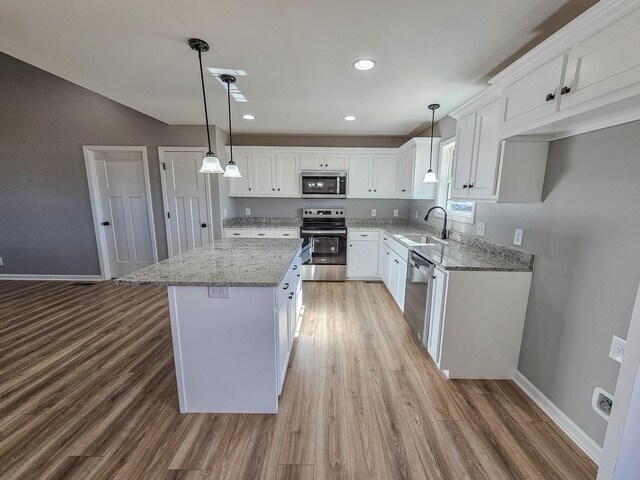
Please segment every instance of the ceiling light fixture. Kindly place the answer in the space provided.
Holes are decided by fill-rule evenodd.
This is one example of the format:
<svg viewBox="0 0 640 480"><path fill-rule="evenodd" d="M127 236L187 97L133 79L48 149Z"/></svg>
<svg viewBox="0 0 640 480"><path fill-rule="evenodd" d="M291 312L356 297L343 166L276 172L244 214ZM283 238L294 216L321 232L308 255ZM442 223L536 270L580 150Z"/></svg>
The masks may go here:
<svg viewBox="0 0 640 480"><path fill-rule="evenodd" d="M208 149L203 159L202 166L199 171L201 173L223 173L219 160L212 151L211 146L209 126L207 106L203 70L201 56L203 52L206 52L210 49L208 43L204 40L192 38L188 42L191 49L198 52L199 65L202 89L205 118L207 133Z"/></svg>
<svg viewBox="0 0 640 480"><path fill-rule="evenodd" d="M242 118L246 120L255 120L255 116L251 114L244 114L243 116L242 114Z"/></svg>
<svg viewBox="0 0 640 480"><path fill-rule="evenodd" d="M432 111L431 135L430 150L430 159L429 168L424 177L422 183L437 183L437 175L433 172L432 167L433 145L434 132L435 116L435 110L441 107L439 104L429 104L428 109Z"/></svg>
<svg viewBox="0 0 640 480"><path fill-rule="evenodd" d="M374 60L370 59L358 59L353 63L353 67L358 70L364 71L372 69L375 65L376 63Z"/></svg>
<svg viewBox="0 0 640 480"><path fill-rule="evenodd" d="M348 115L342 118L346 121L352 121L356 120L357 117L353 115Z"/></svg>
<svg viewBox="0 0 640 480"><path fill-rule="evenodd" d="M230 141L230 159L225 169L223 176L228 177L241 178L242 176L238 168L233 159L233 139L232 134L231 111L231 84L236 83L236 79L233 75L225 74L220 75L220 79L227 84L228 110L229 131Z"/></svg>

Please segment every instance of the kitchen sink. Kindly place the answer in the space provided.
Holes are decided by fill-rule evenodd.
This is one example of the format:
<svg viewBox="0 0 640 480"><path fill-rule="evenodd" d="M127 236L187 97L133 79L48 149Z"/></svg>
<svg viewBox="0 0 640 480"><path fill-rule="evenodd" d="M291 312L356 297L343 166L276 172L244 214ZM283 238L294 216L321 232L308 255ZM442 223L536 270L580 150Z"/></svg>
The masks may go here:
<svg viewBox="0 0 640 480"><path fill-rule="evenodd" d="M421 245L425 245L434 246L446 244L447 242L443 240L437 239L427 235L411 234L405 235L393 235L398 239L412 246Z"/></svg>

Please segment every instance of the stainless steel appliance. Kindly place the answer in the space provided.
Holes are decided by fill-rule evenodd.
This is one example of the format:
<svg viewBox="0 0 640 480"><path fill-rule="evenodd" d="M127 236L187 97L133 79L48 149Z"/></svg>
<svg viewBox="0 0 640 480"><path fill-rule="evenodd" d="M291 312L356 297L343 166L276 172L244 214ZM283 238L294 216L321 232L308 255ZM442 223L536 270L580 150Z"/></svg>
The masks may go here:
<svg viewBox="0 0 640 480"><path fill-rule="evenodd" d="M346 172L301 172L301 194L302 198L346 198L347 182Z"/></svg>
<svg viewBox="0 0 640 480"><path fill-rule="evenodd" d="M334 207L329 209L307 208L303 209L303 222L300 233L303 240L302 264L302 280L325 281L344 281L346 277L347 251L347 230L345 218L345 209L340 207Z"/></svg>
<svg viewBox="0 0 640 480"><path fill-rule="evenodd" d="M432 285L432 280L434 278L434 265L419 255L411 251L407 272L404 311L404 318L413 333L422 345L426 345L429 328L429 316Z"/></svg>

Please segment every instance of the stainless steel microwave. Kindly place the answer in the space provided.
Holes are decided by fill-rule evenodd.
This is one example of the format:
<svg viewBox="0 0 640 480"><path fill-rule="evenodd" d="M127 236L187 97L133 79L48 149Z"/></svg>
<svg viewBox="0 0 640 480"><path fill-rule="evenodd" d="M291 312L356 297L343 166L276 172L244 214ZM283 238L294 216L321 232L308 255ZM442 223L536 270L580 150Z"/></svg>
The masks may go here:
<svg viewBox="0 0 640 480"><path fill-rule="evenodd" d="M302 172L301 177L302 188L301 193L302 198L346 198L347 190L347 177L346 172Z"/></svg>

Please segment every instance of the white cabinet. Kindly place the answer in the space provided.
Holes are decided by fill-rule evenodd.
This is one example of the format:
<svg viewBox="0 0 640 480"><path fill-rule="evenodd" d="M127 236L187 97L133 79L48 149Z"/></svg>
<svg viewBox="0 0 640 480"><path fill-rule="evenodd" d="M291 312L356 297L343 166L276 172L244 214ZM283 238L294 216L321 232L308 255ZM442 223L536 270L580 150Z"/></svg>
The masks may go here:
<svg viewBox="0 0 640 480"><path fill-rule="evenodd" d="M352 154L349 158L348 183L348 198L396 198L397 194L398 153L384 154L366 153L368 154Z"/></svg>
<svg viewBox="0 0 640 480"><path fill-rule="evenodd" d="M224 234L225 238L248 238L251 236L249 228L225 228L224 230Z"/></svg>
<svg viewBox="0 0 640 480"><path fill-rule="evenodd" d="M252 180L253 178L253 165L251 161L251 152L234 152L234 160L243 176L240 178L229 178L229 195L237 197L252 196L253 192Z"/></svg>
<svg viewBox="0 0 640 480"><path fill-rule="evenodd" d="M273 229L265 229L259 228L261 229L250 229L250 237L253 238L274 238L275 234Z"/></svg>
<svg viewBox="0 0 640 480"><path fill-rule="evenodd" d="M289 323L288 325L289 315L288 300L286 296L280 300L277 313L277 322L278 328L277 343L278 373L278 394L281 393L286 373L289 356Z"/></svg>
<svg viewBox="0 0 640 480"><path fill-rule="evenodd" d="M300 197L301 190L300 169L300 157L296 154L285 154L281 153L276 155L276 168L274 173L277 196L282 197Z"/></svg>
<svg viewBox="0 0 640 480"><path fill-rule="evenodd" d="M432 278L431 297L429 308L429 316L428 335L426 343L426 347L428 352L437 365L440 361L440 351L442 327L444 322L444 310L446 297L447 279L447 273L439 268L435 268Z"/></svg>
<svg viewBox="0 0 640 480"><path fill-rule="evenodd" d="M462 200L521 203L541 201L549 142L544 141L502 140L501 103L498 89L490 89L450 115L458 119L451 198Z"/></svg>
<svg viewBox="0 0 640 480"><path fill-rule="evenodd" d="M302 284L300 275L301 267L300 255L295 260L289 268L284 280L278 287L278 291L277 326L278 326L277 337L278 394L281 393L296 330L299 323L302 304Z"/></svg>
<svg viewBox="0 0 640 480"><path fill-rule="evenodd" d="M254 196L275 196L276 184L274 176L276 167L276 155L273 153L260 153L256 152L252 154L253 176L253 192Z"/></svg>
<svg viewBox="0 0 640 480"><path fill-rule="evenodd" d="M431 152L431 139L424 137L416 137L399 147L399 153L397 173L397 198L432 199L436 199L437 184L422 182L426 173L429 168L429 160ZM439 166L439 148L440 138L433 138L433 151L432 168L437 174Z"/></svg>
<svg viewBox="0 0 640 480"><path fill-rule="evenodd" d="M414 161L416 150L416 146L412 145L403 150L401 146L401 148L398 160L397 183L398 198L412 198L413 188L413 183Z"/></svg>
<svg viewBox="0 0 640 480"><path fill-rule="evenodd" d="M342 171L347 170L348 155L341 153L303 153L301 156L301 171Z"/></svg>
<svg viewBox="0 0 640 480"><path fill-rule="evenodd" d="M299 238L299 230L297 229L274 229L274 238Z"/></svg>
<svg viewBox="0 0 640 480"><path fill-rule="evenodd" d="M388 235L383 234L380 250L379 267L381 271L380 275L384 283L402 311L404 308L404 302L406 286L406 278L408 265L407 260L409 252L408 248L398 242Z"/></svg>
<svg viewBox="0 0 640 480"><path fill-rule="evenodd" d="M278 228L274 229L266 228L238 228L228 227L224 229L224 237L227 238L299 238L299 229L282 229Z"/></svg>
<svg viewBox="0 0 640 480"><path fill-rule="evenodd" d="M347 258L347 276L350 278L378 278L379 235L379 231L355 231L349 232Z"/></svg>

